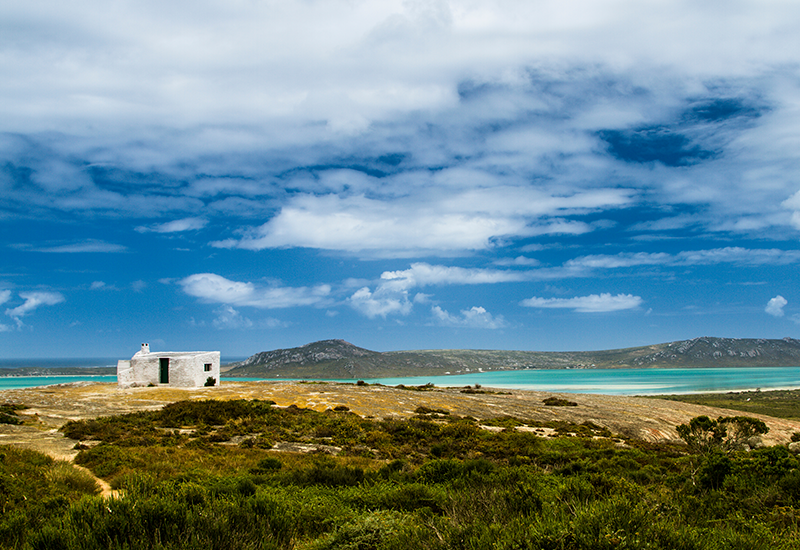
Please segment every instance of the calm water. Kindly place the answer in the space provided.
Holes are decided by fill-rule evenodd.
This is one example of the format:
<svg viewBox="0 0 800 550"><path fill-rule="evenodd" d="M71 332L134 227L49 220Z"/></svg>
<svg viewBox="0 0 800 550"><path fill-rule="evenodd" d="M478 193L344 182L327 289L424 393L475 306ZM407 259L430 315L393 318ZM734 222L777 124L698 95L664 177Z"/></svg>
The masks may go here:
<svg viewBox="0 0 800 550"><path fill-rule="evenodd" d="M584 369L501 371L459 375L394 378L364 379L369 383L379 383L392 386L402 384L410 386L431 383L438 386L464 386L478 384L487 387L507 389L524 389L571 393L592 393L618 395L642 395L739 391L759 388L763 390L776 389L800 388L800 367L778 367L774 368L641 369ZM49 377L0 377L0 390L48 385L88 380L103 382L116 382L116 376L53 376ZM259 380L251 378L223 378L221 382L240 380ZM354 383L353 379L339 381ZM40 363L28 366L45 366ZM84 366L107 366L102 364Z"/></svg>
<svg viewBox="0 0 800 550"><path fill-rule="evenodd" d="M83 381L91 381L113 383L117 381L115 375L85 376L81 375L75 376L49 376L13 377L3 376L3 369L25 368L45 368L50 369L67 368L116 367L118 358L68 358L66 359L0 359L0 390L15 389L59 384ZM244 360L247 357L221 357L222 364Z"/></svg>
<svg viewBox="0 0 800 550"><path fill-rule="evenodd" d="M478 384L487 387L507 389L522 389L571 393L591 393L617 395L645 395L737 391L761 388L762 390L800 388L800 367L778 367L774 368L636 369L579 369L500 371L459 375L393 378L364 379L369 383L378 383L390 386L401 384L411 386L431 383L438 386L464 386Z"/></svg>
<svg viewBox="0 0 800 550"><path fill-rule="evenodd" d="M90 381L116 383L116 375L108 375L106 376L53 376L31 377L0 377L0 390L4 390L25 388L51 385L68 383L80 381Z"/></svg>
<svg viewBox="0 0 800 550"><path fill-rule="evenodd" d="M74 368L97 367L116 367L117 363L117 358L80 358L54 359L50 358L46 359L0 359L0 375L2 375L2 369L17 368Z"/></svg>

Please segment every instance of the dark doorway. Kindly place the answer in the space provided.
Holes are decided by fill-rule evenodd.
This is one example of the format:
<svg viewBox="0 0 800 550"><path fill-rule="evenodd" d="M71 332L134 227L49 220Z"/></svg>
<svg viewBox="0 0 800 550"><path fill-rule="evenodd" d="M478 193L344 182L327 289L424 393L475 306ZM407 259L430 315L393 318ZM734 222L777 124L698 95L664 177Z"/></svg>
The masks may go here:
<svg viewBox="0 0 800 550"><path fill-rule="evenodd" d="M169 384L169 358L160 358L160 383L165 384Z"/></svg>

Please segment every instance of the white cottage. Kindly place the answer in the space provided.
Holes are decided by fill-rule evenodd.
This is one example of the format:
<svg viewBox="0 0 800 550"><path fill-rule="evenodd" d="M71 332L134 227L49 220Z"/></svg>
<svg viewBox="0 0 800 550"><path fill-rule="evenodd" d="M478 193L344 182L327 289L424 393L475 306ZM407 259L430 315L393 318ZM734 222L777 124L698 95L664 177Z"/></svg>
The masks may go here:
<svg viewBox="0 0 800 550"><path fill-rule="evenodd" d="M209 385L218 386L220 381L220 352L151 352L147 343L143 343L140 351L135 354L130 360L119 360L117 367L118 386L123 387L148 386L199 387Z"/></svg>

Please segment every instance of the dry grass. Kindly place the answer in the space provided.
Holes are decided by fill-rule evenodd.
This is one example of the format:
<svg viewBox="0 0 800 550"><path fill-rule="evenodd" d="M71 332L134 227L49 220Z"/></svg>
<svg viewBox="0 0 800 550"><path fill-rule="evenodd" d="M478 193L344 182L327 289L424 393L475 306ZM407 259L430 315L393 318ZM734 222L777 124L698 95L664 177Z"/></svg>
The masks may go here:
<svg viewBox="0 0 800 550"><path fill-rule="evenodd" d="M648 441L678 440L676 427L697 416L736 416L735 411L682 402L644 398L582 394L554 394L545 392L516 390L509 392L470 394L461 393L463 388L438 388L428 391L412 391L384 386L335 383L270 382L223 382L220 387L187 389L167 388L142 388L120 389L114 384L88 383L1 391L0 401L20 403L30 407L18 413L25 422L22 426L0 425L0 443L16 444L44 452L56 458L71 460L75 455L74 442L65 438L56 430L69 420L79 420L143 410L155 410L168 403L188 399L271 399L280 406L295 405L319 411L343 405L363 417L386 418L409 418L420 407L483 420L507 416L540 423L561 421L579 424L588 422L607 428L613 433ZM794 432L800 431L800 422L755 415L767 423L771 430L765 439L766 444L787 443ZM570 407L545 406L544 400L551 397L567 399L578 404Z"/></svg>

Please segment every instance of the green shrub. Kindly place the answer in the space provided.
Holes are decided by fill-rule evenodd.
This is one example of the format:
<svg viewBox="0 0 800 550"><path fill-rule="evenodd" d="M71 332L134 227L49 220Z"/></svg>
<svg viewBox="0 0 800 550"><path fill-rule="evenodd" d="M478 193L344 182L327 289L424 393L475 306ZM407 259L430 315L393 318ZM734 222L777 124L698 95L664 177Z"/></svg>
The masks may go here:
<svg viewBox="0 0 800 550"><path fill-rule="evenodd" d="M308 468L292 471L290 480L299 485L319 485L327 487L333 487L352 486L361 484L365 478L365 473L362 468L344 465L328 457L322 457L314 460L313 464Z"/></svg>
<svg viewBox="0 0 800 550"><path fill-rule="evenodd" d="M543 403L547 406L577 406L579 403L565 399L556 397L549 397L545 399L544 398Z"/></svg>
<svg viewBox="0 0 800 550"><path fill-rule="evenodd" d="M75 467L70 463L65 461L55 461L46 474L47 479L50 483L63 485L69 490L87 494L98 494L101 490L95 479L90 473Z"/></svg>
<svg viewBox="0 0 800 550"><path fill-rule="evenodd" d="M688 425L682 424L677 427L678 434L692 450L699 452L711 452L715 450L722 450L728 452L743 448L749 438L767 433L769 429L763 421L753 418L744 416L728 417L719 417L716 421L706 416L700 416L692 419Z"/></svg>
<svg viewBox="0 0 800 550"><path fill-rule="evenodd" d="M0 404L0 424L20 425L24 422L17 416L16 411L27 409L28 407L22 404L10 403Z"/></svg>
<svg viewBox="0 0 800 550"><path fill-rule="evenodd" d="M419 415L449 415L451 412L441 409L434 409L423 406L418 406L414 412Z"/></svg>
<svg viewBox="0 0 800 550"><path fill-rule="evenodd" d="M722 485L725 479L732 472L732 462L729 456L720 452L712 452L706 455L698 473L699 482L700 486L706 489L719 489Z"/></svg>
<svg viewBox="0 0 800 550"><path fill-rule="evenodd" d="M395 511L378 511L357 518L343 525L330 535L310 545L309 549L318 550L330 549L345 550L367 550L383 548L404 548L403 540L405 533L409 528L409 518L403 514Z"/></svg>
<svg viewBox="0 0 800 550"><path fill-rule="evenodd" d="M276 408L268 401L182 402L155 411L71 424L67 431L82 438L102 440L100 445L82 450L76 459L123 491L121 499L105 500L95 496L94 479L43 455L9 447L0 447L0 548L138 549L221 548L236 550L259 548L423 548L435 550L448 548L669 549L743 548L785 550L800 547L800 460L781 445L742 453L725 444L740 424L758 431L759 425L732 419L702 420L686 426L687 434L714 441L714 429L725 428L719 448L711 447L701 456L687 455L683 446L628 441L629 448L617 448L612 440L588 437L608 432L592 423L551 422L547 426L572 436L544 437L512 429L525 422L504 417L493 423L508 428L498 432L482 430L474 419L456 417L381 421L361 418L347 411L321 413L298 407ZM315 442L328 437L343 448L340 456L266 452L254 444L254 440ZM212 435L245 437L240 445L217 445L210 441ZM381 458L354 458L366 449ZM177 433L177 428L193 428L195 434Z"/></svg>
<svg viewBox="0 0 800 550"><path fill-rule="evenodd" d="M266 457L258 462L257 466L251 470L252 473L259 474L263 474L273 472L279 470L283 467L283 463L277 458L273 457Z"/></svg>

